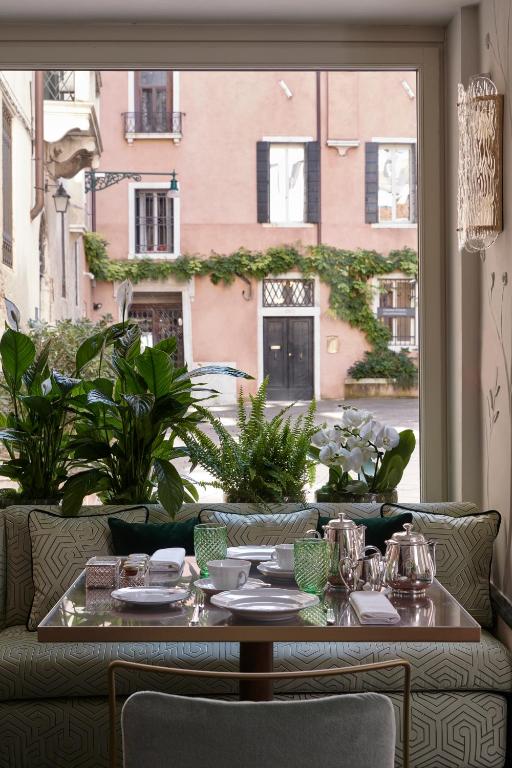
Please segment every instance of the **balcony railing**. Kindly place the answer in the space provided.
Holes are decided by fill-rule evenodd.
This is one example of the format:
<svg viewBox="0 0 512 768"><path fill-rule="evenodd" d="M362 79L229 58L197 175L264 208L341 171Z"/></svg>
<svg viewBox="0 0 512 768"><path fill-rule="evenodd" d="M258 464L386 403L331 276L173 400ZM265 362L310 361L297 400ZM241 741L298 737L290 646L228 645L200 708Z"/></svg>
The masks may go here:
<svg viewBox="0 0 512 768"><path fill-rule="evenodd" d="M52 101L75 101L75 71L46 71L44 81L44 99Z"/></svg>
<svg viewBox="0 0 512 768"><path fill-rule="evenodd" d="M150 112L129 112L123 114L124 126L125 133L161 133L182 134L182 112L163 112L159 111L154 113Z"/></svg>

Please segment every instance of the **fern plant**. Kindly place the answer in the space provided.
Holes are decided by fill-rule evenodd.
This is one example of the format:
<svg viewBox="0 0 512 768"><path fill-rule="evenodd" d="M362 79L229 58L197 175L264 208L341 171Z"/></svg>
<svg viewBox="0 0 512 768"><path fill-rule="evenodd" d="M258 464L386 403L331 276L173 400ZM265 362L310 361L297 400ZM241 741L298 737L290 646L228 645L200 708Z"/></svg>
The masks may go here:
<svg viewBox="0 0 512 768"><path fill-rule="evenodd" d="M210 484L223 490L228 502L252 503L305 502L305 485L314 480L314 463L308 454L311 437L318 429L314 422L316 403L312 401L306 413L293 419L288 412L291 406L285 407L269 421L265 416L266 398L268 379L264 379L256 395L246 400L242 391L239 395L237 411L237 435L233 437L223 423L207 409L196 406L203 419L211 425L218 439L218 443L198 429L191 433L181 435L186 446L193 468L198 465L207 470L214 478Z"/></svg>

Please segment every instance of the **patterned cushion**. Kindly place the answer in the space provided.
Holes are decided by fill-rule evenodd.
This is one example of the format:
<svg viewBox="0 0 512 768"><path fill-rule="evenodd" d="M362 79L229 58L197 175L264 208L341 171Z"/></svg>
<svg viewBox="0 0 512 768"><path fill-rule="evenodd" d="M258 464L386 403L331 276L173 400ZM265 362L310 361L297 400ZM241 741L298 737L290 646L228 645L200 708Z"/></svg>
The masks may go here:
<svg viewBox="0 0 512 768"><path fill-rule="evenodd" d="M200 517L202 523L210 522L222 524L227 526L228 546L263 544L273 545L281 543L291 543L305 536L306 532L311 529L316 530L319 515L317 510L306 509L301 511L284 514L260 514L242 515L212 510L203 510Z"/></svg>
<svg viewBox="0 0 512 768"><path fill-rule="evenodd" d="M0 703L0 721L4 727L0 745L0 768L72 768L109 768L108 755L108 703L104 697L85 697ZM411 699L411 767L419 768L504 768L506 764L505 750L506 745L507 702L505 696L489 693L413 693ZM390 694L397 720L397 747L395 767L402 768L401 740L400 736L402 695ZM118 768L122 768L122 756L119 748ZM304 698L301 694L291 698Z"/></svg>
<svg viewBox="0 0 512 768"><path fill-rule="evenodd" d="M108 517L115 517L131 523L146 523L148 515L147 510L140 507L123 511L115 514L92 515L75 518L64 517L35 509L29 515L29 527L32 551L32 572L34 588L34 597L30 614L27 624L28 629L36 630L39 623L80 573L89 557L94 555L112 553L112 541L108 521Z"/></svg>
<svg viewBox="0 0 512 768"><path fill-rule="evenodd" d="M34 594L32 575L31 544L28 523L28 518L33 507L25 505L8 507L0 516L0 528L3 532L4 544L0 557L5 556L5 571L0 571L0 599L3 590L5 597L5 626L14 626L26 622L30 612ZM83 506L78 515L114 514L126 508L126 505L120 506ZM60 508L56 505L37 508L53 514L60 514ZM0 534L0 547L2 547L2 538ZM136 507L143 510L147 507ZM167 521L169 516L165 512Z"/></svg>
<svg viewBox="0 0 512 768"><path fill-rule="evenodd" d="M499 512L475 513L466 516L452 517L442 514L432 514L425 512L413 511L414 528L424 534L425 538L436 540L438 544L436 551L436 577L471 615L483 626L492 626L492 610L489 583L494 541L498 533L500 524ZM386 504L383 510L384 514L404 509L405 505L394 506ZM414 505L407 505L412 511Z"/></svg>
<svg viewBox="0 0 512 768"><path fill-rule="evenodd" d="M7 628L0 633L0 700L106 695L107 691L107 667L112 658L120 658L158 665L221 671L238 670L238 643L179 642L157 643L39 643L36 634L20 626ZM275 643L274 664L276 670L291 671L360 664L399 658L410 659L413 668L412 687L418 691L470 690L512 692L512 655L503 644L484 630L480 643L326 643ZM369 689L379 691L399 691L402 687L401 670L394 670L383 673L370 673L364 678L360 675L276 683L276 690L289 693L300 691L335 693ZM202 694L214 691L229 692L235 691L235 684L229 681L195 680L130 671L120 674L119 692L123 694L139 689L160 689L169 692Z"/></svg>

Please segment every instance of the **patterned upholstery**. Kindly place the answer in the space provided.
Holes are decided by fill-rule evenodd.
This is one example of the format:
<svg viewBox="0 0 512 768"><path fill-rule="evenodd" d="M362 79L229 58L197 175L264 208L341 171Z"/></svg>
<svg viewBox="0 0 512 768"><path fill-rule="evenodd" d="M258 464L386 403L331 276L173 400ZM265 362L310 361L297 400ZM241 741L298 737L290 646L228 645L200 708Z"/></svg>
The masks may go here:
<svg viewBox="0 0 512 768"><path fill-rule="evenodd" d="M110 660L118 658L163 665L214 670L233 670L238 668L238 644L216 643L39 643L35 634L20 626L7 628L0 633L0 700L70 696L88 696L105 695L107 691L107 667ZM480 643L405 643L397 644L375 643L279 643L275 645L275 667L286 671L323 668L334 665L352 665L402 657L410 660L413 666L413 689L419 691L460 691L470 690L512 692L512 656L501 643L484 631ZM400 670L390 672L339 678L277 683L277 689L290 693L307 688L311 693L325 692L334 693L367 689L379 691L400 690L402 683ZM120 684L120 692L125 693L142 688L163 688L168 692L201 694L219 690L219 681L199 680L149 678L130 672L127 678L133 685ZM220 690L233 690L227 685Z"/></svg>
<svg viewBox="0 0 512 768"><path fill-rule="evenodd" d="M40 699L36 709L31 701L17 701L10 703L0 703L0 725L2 732L0 743L0 768L100 768L108 768L108 707L106 698L85 697L81 698ZM505 696L488 693L416 693L412 694L411 768L505 768L507 702ZM395 768L402 768L400 711L402 703L401 694L390 694L397 720L397 747ZM120 753L118 767L122 767L122 757Z"/></svg>
<svg viewBox="0 0 512 768"><path fill-rule="evenodd" d="M305 536L308 530L316 530L318 522L318 512L314 510L304 510L290 513L266 514L246 514L242 515L214 510L203 510L200 519L202 523L213 523L225 525L227 529L228 546L234 546L264 544L270 545L291 543Z"/></svg>

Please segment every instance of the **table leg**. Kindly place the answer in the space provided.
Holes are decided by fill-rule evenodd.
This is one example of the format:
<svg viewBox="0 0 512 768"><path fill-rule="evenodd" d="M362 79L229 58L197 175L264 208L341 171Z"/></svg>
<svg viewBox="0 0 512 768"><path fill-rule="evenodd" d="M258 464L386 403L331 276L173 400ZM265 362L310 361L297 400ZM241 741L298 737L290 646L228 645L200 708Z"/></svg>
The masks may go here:
<svg viewBox="0 0 512 768"><path fill-rule="evenodd" d="M253 673L268 672L273 672L273 642L240 642L240 671ZM251 701L268 701L273 699L273 681L265 679L263 680L240 680L239 693L240 700Z"/></svg>

